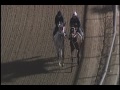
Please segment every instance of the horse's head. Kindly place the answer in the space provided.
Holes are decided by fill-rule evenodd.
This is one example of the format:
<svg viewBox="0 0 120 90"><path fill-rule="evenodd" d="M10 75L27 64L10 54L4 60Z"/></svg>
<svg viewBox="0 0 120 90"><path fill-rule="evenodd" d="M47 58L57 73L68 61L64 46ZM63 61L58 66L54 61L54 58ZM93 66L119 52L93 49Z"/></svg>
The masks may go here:
<svg viewBox="0 0 120 90"><path fill-rule="evenodd" d="M58 29L59 33L64 34L65 34L65 23L63 23L59 22L58 27Z"/></svg>
<svg viewBox="0 0 120 90"><path fill-rule="evenodd" d="M72 38L75 38L77 31L75 27L71 27L70 31Z"/></svg>
<svg viewBox="0 0 120 90"><path fill-rule="evenodd" d="M83 38L81 34L77 32L77 28L73 27L71 27L70 31L70 35L71 39L75 39L79 41L83 41Z"/></svg>

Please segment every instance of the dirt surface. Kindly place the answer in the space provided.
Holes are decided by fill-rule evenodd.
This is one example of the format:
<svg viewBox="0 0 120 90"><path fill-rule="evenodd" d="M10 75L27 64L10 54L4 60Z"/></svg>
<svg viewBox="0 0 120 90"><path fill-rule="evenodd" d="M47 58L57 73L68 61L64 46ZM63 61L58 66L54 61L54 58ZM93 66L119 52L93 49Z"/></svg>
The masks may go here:
<svg viewBox="0 0 120 90"><path fill-rule="evenodd" d="M2 5L1 8L1 84L4 85L95 85L99 84L105 65L109 52L113 34L113 19L112 6L108 5L70 5L12 5ZM79 67L77 65L76 57L71 65L70 54L70 47L69 40L65 39L65 65L61 69L58 65L58 62L56 58L56 53L54 45L52 36L55 25L54 22L55 16L58 10L62 12L66 22L66 30L68 35L70 29L69 24L70 19L74 11L77 12L81 22L81 24L85 34L85 39L83 43L81 58ZM118 76L119 58L119 19L118 19L117 26L117 34L116 38L114 51L112 55L108 73L106 78L104 84L116 84L116 77ZM75 51L74 56L75 56Z"/></svg>

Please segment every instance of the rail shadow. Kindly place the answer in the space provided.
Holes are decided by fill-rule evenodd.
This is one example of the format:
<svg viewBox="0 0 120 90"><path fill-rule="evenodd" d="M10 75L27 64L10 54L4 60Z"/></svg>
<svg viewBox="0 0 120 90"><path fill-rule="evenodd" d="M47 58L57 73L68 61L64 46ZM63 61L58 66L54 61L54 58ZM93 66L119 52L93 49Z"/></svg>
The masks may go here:
<svg viewBox="0 0 120 90"><path fill-rule="evenodd" d="M56 61L55 63L56 59L55 57L43 58L36 57L32 57L32 58L23 59L19 60L14 60L16 61L5 63L1 63L1 82L9 82L13 80L14 79L21 77L22 77L38 74L49 73L53 73L51 72L55 71L59 70L59 68L55 68L50 70L46 69L50 67L55 67L56 63ZM48 62L52 62L53 63L48 63ZM35 60L32 60L33 59ZM58 66L58 63L57 64Z"/></svg>
<svg viewBox="0 0 120 90"><path fill-rule="evenodd" d="M104 28L104 33L103 48L101 53L101 57L99 66L97 74L97 77L95 82L97 82L95 84L99 85L101 79L105 69L105 66L107 62L107 60L109 53L111 45L111 41L110 37L107 36L110 35L110 32L112 34L115 32L111 30L114 30L112 29L114 24L113 20L114 19L115 5L105 5L102 7L98 6L93 8L93 10L92 8L93 13L104 14L105 15L104 24L105 25ZM113 19L111 18L111 21L110 20L109 18L108 20L107 13L109 12L113 12L113 17L112 15ZM118 44L114 44L113 51L114 53L115 48L117 45ZM118 10L119 12L120 10L120 6L119 4L117 8ZM111 65L109 65L108 71L109 69ZM115 56L113 53L112 56ZM111 24L108 22L112 22ZM111 39L113 36L111 35ZM112 28L109 27L113 26L112 27Z"/></svg>
<svg viewBox="0 0 120 90"><path fill-rule="evenodd" d="M78 66L76 71L75 74L73 81L73 83L71 84L75 85L77 84L80 74L83 61L83 59L90 58L100 58L100 62L99 65L100 65L98 69L97 75L95 76L96 80L95 78L95 83L94 83L95 85L99 83L100 80L104 70L106 62L106 60L108 57L109 50L111 41L110 37L111 39L113 34L113 33L111 29L112 29L111 27L112 23L110 23L110 20L113 20L108 18L110 17L107 16L108 11L109 12L113 12L114 10L114 5L104 5L104 7L97 6L93 8L92 9L93 13L104 14L105 14L105 16L103 20L104 26L104 34L100 36L91 36L87 37L86 34L86 25L87 15L88 9L88 5L85 5L84 11L83 26L85 35L85 39L83 43L82 53L81 62L80 60L80 65ZM103 43L103 48L101 54L101 56L89 57L84 57L85 41L87 38L104 38ZM88 77L91 78L93 77Z"/></svg>
<svg viewBox="0 0 120 90"><path fill-rule="evenodd" d="M105 5L101 7L101 5L99 6L94 6L96 7L92 8L92 12L95 13L102 14L110 12L113 12L114 10L115 5ZM120 12L120 6L119 4L118 9Z"/></svg>

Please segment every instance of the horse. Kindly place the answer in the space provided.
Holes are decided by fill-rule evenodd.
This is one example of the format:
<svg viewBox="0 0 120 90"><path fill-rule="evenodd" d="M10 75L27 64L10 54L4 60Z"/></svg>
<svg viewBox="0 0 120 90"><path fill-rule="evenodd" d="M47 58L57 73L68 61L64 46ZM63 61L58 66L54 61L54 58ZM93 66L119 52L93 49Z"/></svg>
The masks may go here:
<svg viewBox="0 0 120 90"><path fill-rule="evenodd" d="M57 53L57 58L59 61L59 66L62 66L63 68L64 62L64 44L65 30L65 26L64 28L65 24L66 23L61 23L59 22L56 33L53 35L53 38L56 49ZM54 32L53 31L53 33L54 33Z"/></svg>
<svg viewBox="0 0 120 90"><path fill-rule="evenodd" d="M77 32L76 27L71 27L70 30L69 38L70 42L71 54L71 59L73 63L73 52L75 48L77 51L77 63L79 66L79 58L80 60L79 54L81 53L81 49L83 40L83 38L81 34Z"/></svg>

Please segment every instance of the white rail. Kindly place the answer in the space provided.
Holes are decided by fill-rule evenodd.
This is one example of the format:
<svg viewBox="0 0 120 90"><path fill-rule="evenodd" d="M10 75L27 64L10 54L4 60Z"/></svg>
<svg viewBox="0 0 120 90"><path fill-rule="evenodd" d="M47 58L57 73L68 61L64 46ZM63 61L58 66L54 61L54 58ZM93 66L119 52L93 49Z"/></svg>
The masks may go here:
<svg viewBox="0 0 120 90"><path fill-rule="evenodd" d="M111 58L111 54L113 49L114 41L115 43L116 32L116 28L117 24L116 26L117 21L116 23L117 17L117 5L115 5L114 19L114 23L113 30L114 30L113 39L111 45L110 51L109 54L105 68L105 70L103 74L102 78L99 84L100 85L102 85L106 76L108 69L109 63Z"/></svg>

